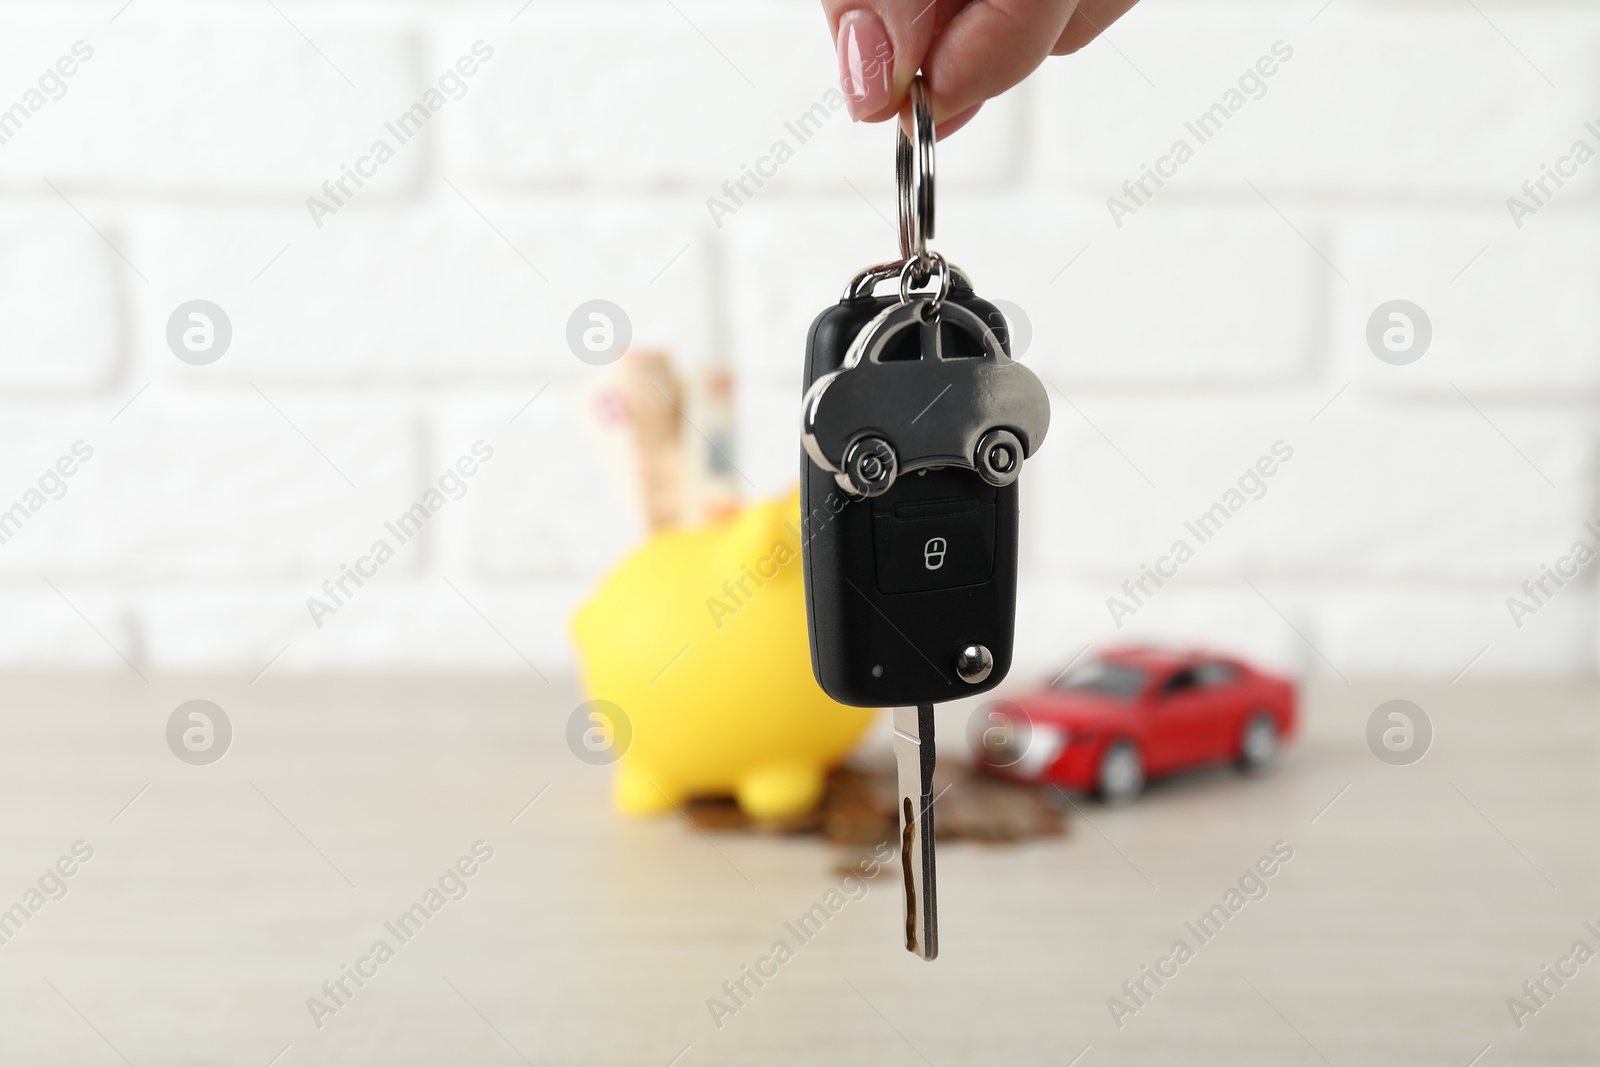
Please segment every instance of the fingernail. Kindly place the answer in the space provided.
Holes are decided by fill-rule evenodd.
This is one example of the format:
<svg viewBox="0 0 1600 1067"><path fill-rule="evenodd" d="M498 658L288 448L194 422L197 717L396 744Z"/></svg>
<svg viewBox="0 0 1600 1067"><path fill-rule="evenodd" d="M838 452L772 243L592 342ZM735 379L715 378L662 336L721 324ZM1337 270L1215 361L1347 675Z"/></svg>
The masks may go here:
<svg viewBox="0 0 1600 1067"><path fill-rule="evenodd" d="M841 19L836 43L839 57L841 85L846 97L848 111L854 121L883 110L892 98L893 49L882 21L871 11L857 9L846 13Z"/></svg>

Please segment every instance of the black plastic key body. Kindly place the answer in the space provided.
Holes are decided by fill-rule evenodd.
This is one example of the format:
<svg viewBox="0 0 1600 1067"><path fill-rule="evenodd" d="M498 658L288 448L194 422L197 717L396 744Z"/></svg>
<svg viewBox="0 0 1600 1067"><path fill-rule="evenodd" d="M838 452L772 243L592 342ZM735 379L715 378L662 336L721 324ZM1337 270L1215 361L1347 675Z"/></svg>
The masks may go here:
<svg viewBox="0 0 1600 1067"><path fill-rule="evenodd" d="M833 699L851 706L878 707L938 703L991 690L1005 678L1012 660L1018 556L1018 483L997 488L973 471L952 466L901 474L887 492L874 498L853 497L802 451L801 491L803 559L813 671L820 686ZM895 296L845 299L817 316L809 333L804 388L841 366L856 335L880 312L897 302ZM1008 355L1011 343L1000 311L959 285L947 297L989 322ZM993 664L982 681L966 681L957 671L961 650L972 645L984 646ZM938 418L937 404L923 417Z"/></svg>

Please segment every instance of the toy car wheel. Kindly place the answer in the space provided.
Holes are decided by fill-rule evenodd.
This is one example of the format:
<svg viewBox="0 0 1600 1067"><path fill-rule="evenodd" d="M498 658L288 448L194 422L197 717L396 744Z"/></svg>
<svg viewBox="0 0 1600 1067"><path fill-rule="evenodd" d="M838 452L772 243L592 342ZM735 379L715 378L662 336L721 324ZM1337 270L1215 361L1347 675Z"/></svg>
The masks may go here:
<svg viewBox="0 0 1600 1067"><path fill-rule="evenodd" d="M1247 719L1241 732L1239 751L1239 767L1248 772L1257 773L1267 770L1276 762L1281 748L1277 723L1268 713L1257 711Z"/></svg>
<svg viewBox="0 0 1600 1067"><path fill-rule="evenodd" d="M880 496L894 484L898 470L898 460L893 448L885 439L870 436L859 439L850 446L844 458L845 471L857 492L868 497Z"/></svg>
<svg viewBox="0 0 1600 1067"><path fill-rule="evenodd" d="M1143 789L1145 779L1142 759L1137 749L1129 742L1116 742L1107 748L1100 760L1097 782L1097 791L1101 801L1110 806L1122 806L1136 798Z"/></svg>
<svg viewBox="0 0 1600 1067"><path fill-rule="evenodd" d="M1015 482L1020 472L1025 453L1020 439L1012 431L1000 428L990 430L981 437L975 450L974 461L976 470L985 481L994 486L1003 487Z"/></svg>

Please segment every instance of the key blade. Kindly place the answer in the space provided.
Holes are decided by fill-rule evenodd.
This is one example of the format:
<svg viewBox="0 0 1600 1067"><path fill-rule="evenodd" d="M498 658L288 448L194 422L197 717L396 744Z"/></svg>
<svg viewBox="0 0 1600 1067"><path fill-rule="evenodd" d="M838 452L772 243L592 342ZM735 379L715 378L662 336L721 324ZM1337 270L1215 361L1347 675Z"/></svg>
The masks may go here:
<svg viewBox="0 0 1600 1067"><path fill-rule="evenodd" d="M937 956L937 942L933 776L935 764L933 705L894 708L894 747L897 764L901 837L901 858L904 883L904 906L906 949L929 961Z"/></svg>

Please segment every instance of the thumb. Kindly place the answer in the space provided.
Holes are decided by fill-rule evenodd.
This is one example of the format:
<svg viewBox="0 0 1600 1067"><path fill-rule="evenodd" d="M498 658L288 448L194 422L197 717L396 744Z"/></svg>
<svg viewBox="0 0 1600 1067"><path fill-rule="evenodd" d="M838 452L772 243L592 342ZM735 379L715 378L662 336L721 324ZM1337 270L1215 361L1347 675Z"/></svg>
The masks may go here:
<svg viewBox="0 0 1600 1067"><path fill-rule="evenodd" d="M822 0L838 53L841 85L851 117L857 121L879 121L894 115L902 105L911 80L927 55L943 18L961 6L964 0Z"/></svg>

